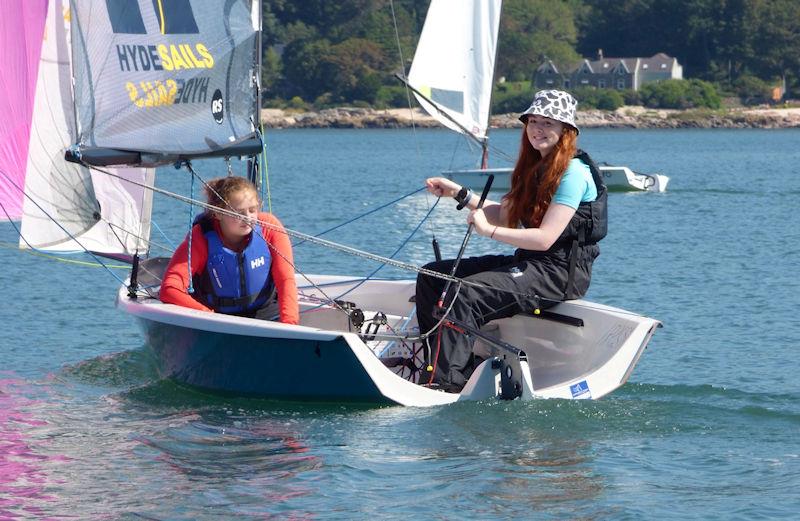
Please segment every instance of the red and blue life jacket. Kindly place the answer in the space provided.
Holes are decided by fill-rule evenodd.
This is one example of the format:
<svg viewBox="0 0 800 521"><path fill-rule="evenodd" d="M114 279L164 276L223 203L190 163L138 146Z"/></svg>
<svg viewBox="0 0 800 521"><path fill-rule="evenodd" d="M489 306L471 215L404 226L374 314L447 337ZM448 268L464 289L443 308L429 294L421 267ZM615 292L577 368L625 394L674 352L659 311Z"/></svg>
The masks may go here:
<svg viewBox="0 0 800 521"><path fill-rule="evenodd" d="M196 292L194 298L218 312L229 314L253 316L257 310L263 307L273 295L274 285L271 276L271 255L259 225L255 225L251 231L249 243L240 254L224 246L210 219L202 219L200 223L208 245L208 257L205 270L194 278Z"/></svg>

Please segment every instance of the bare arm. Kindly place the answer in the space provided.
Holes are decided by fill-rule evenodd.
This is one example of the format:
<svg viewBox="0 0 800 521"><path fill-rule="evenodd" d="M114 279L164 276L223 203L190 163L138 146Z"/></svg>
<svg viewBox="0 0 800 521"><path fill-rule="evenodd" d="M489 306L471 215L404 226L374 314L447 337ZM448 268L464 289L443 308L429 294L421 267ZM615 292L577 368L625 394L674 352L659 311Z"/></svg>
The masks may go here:
<svg viewBox="0 0 800 521"><path fill-rule="evenodd" d="M435 177L426 179L426 187L430 193L438 197L455 197L463 187L453 181L442 177ZM500 203L492 201L487 198L484 202L483 210L490 223L500 225L503 211ZM473 192L466 207L471 210L476 209L480 199L480 193Z"/></svg>
<svg viewBox="0 0 800 521"><path fill-rule="evenodd" d="M566 205L556 203L549 205L539 228L525 228L507 227L503 224L496 224L488 219L485 211L475 210L469 214L467 221L475 224L475 231L479 234L519 248L535 251L544 251L550 248L564 230L577 210Z"/></svg>

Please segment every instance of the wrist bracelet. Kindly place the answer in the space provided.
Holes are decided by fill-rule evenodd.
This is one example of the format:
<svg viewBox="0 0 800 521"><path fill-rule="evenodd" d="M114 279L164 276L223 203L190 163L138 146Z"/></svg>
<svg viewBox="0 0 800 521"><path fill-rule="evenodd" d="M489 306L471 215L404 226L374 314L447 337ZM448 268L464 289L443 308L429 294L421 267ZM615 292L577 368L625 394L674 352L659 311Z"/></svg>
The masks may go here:
<svg viewBox="0 0 800 521"><path fill-rule="evenodd" d="M495 233L497 230L498 226L495 226L491 234L490 235L490 239L493 239L493 237Z"/></svg>

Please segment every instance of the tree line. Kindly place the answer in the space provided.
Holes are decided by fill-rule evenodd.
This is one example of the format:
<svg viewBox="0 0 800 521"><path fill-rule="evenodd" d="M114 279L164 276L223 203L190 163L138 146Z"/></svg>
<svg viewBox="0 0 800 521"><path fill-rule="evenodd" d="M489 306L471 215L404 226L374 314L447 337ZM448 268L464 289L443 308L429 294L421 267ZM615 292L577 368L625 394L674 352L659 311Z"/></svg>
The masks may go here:
<svg viewBox="0 0 800 521"><path fill-rule="evenodd" d="M670 95L706 89L708 83L721 95L737 95L744 101L762 101L771 85L785 84L790 92L800 90L800 3L796 0L505 0L501 17L498 55L495 76L510 82L529 82L538 66L547 58L564 70L585 57L594 58L600 49L606 57L652 56L660 51L677 58L683 67L685 78L694 79L695 87L669 87ZM406 93L393 74L408 70L430 0L262 0L263 11L262 56L262 80L265 106L323 107L344 104L368 106L407 106Z"/></svg>

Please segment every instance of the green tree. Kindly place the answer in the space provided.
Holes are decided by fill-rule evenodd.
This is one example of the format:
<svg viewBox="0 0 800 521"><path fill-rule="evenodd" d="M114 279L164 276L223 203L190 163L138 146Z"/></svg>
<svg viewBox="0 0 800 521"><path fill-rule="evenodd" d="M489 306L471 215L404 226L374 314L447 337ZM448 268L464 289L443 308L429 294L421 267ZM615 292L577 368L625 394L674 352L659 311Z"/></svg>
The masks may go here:
<svg viewBox="0 0 800 521"><path fill-rule="evenodd" d="M754 36L751 44L754 50L752 60L752 71L763 79L780 78L784 80L793 73L795 81L800 73L800 4L795 0L753 0L753 14Z"/></svg>
<svg viewBox="0 0 800 521"><path fill-rule="evenodd" d="M273 47L268 47L264 53L262 58L261 79L261 84L262 92L271 95L275 92L277 86L282 77L282 65L281 60L277 53Z"/></svg>
<svg viewBox="0 0 800 521"><path fill-rule="evenodd" d="M587 8L578 19L582 36L577 49L585 56L595 56L601 48L605 56L618 57L651 56L659 52L665 52L673 56L681 56L684 52L683 46L686 36L686 17L688 0L585 0Z"/></svg>
<svg viewBox="0 0 800 521"><path fill-rule="evenodd" d="M711 83L696 79L691 80L669 80L644 85L640 90L640 96L645 106L653 108L681 109L705 107L715 109L720 107L722 101Z"/></svg>
<svg viewBox="0 0 800 521"><path fill-rule="evenodd" d="M572 11L568 3L543 0L507 0L504 4L501 16L498 54L496 68L496 77L505 77L512 82L530 78L534 70L546 59L551 59L559 68L565 68L581 60L574 47L577 40L577 32L574 24Z"/></svg>
<svg viewBox="0 0 800 521"><path fill-rule="evenodd" d="M742 76L734 82L733 86L737 95L742 103L746 105L750 105L764 103L770 101L771 90L770 86L764 81L754 76Z"/></svg>
<svg viewBox="0 0 800 521"><path fill-rule="evenodd" d="M284 97L300 94L304 99L314 99L324 92L327 79L325 73L322 69L323 57L327 55L331 44L326 40L321 40L297 40L286 46L282 57L284 77L286 81Z"/></svg>
<svg viewBox="0 0 800 521"><path fill-rule="evenodd" d="M381 84L379 72L385 69L386 60L379 45L371 41L358 38L351 38L331 47L320 60L320 66L322 70L326 71L322 80L322 85L326 90L331 92L335 101L349 101L358 100L370 102L374 102L379 88Z"/></svg>

